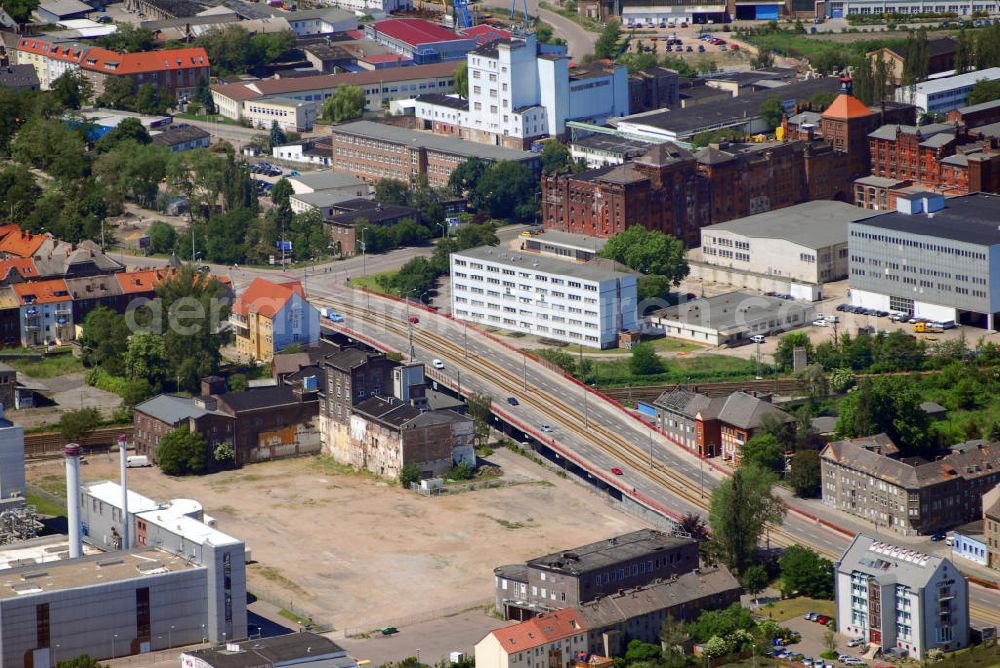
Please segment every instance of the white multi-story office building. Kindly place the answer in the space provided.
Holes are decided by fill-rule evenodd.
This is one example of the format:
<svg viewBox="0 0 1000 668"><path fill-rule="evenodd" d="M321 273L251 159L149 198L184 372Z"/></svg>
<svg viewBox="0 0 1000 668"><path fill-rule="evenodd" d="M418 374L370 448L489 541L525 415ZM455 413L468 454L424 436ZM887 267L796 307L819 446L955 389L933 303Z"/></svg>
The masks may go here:
<svg viewBox="0 0 1000 668"><path fill-rule="evenodd" d="M451 125L451 131L474 141L521 147L526 140L537 137L563 135L570 120L602 124L609 118L628 115L629 109L627 68L597 64L570 69L568 56L540 53L534 33L522 37L499 40L480 46L467 54L469 88L467 101L417 98L415 115L437 130Z"/></svg>
<svg viewBox="0 0 1000 668"><path fill-rule="evenodd" d="M922 82L912 86L901 86L896 89L895 95L896 101L913 104L921 111L929 113L939 113L943 114L966 105L968 96L973 87L980 81L1000 79L1000 68L994 67L948 77L934 79Z"/></svg>
<svg viewBox="0 0 1000 668"><path fill-rule="evenodd" d="M584 263L564 261L540 255L521 253L500 247L483 246L451 254L452 312L455 318L597 348L616 346L619 331L637 328L637 276L609 260L597 259Z"/></svg>
<svg viewBox="0 0 1000 668"><path fill-rule="evenodd" d="M969 643L969 617L968 586L966 580L949 560L893 545L858 534L836 566L836 598L838 626L841 633L861 638L870 645L877 645L884 650L893 648L905 651L909 657L923 660L931 649L951 651L967 647Z"/></svg>
<svg viewBox="0 0 1000 668"><path fill-rule="evenodd" d="M916 14L927 13L941 13L950 12L960 16L968 16L975 12L983 12L993 15L1000 9L1000 4L995 0L950 0L946 3L939 0L832 0L826 3L826 17L831 18L844 18L850 15Z"/></svg>
<svg viewBox="0 0 1000 668"><path fill-rule="evenodd" d="M897 210L849 223L848 234L850 295L853 306L903 313L936 321L949 321L995 329L1000 311L1000 232L997 222L1000 217L1000 196L980 193L946 199L937 193L919 192L897 197Z"/></svg>

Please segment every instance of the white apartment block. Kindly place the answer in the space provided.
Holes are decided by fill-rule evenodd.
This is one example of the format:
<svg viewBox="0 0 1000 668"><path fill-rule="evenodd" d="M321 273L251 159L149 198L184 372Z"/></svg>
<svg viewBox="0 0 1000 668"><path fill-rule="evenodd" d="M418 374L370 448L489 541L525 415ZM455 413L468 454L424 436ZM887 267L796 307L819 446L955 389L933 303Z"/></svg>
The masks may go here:
<svg viewBox="0 0 1000 668"><path fill-rule="evenodd" d="M432 101L416 104L416 116L431 126L451 125L460 128L460 135L473 141L507 145L519 144L536 137L564 135L567 121L573 120L603 125L608 118L629 114L627 69L621 66L589 65L570 69L568 56L540 53L534 34L529 34L522 38L504 39L480 46L467 54L469 98L459 106Z"/></svg>
<svg viewBox="0 0 1000 668"><path fill-rule="evenodd" d="M835 567L838 631L849 636L862 638L870 646L877 645L884 650L893 648L905 651L910 658L923 661L931 648L950 652L969 645L969 619L968 584L959 571L949 560L893 545L858 534Z"/></svg>
<svg viewBox="0 0 1000 668"><path fill-rule="evenodd" d="M459 319L597 348L616 347L619 331L637 328L637 276L609 260L597 259L584 263L570 262L533 254L525 254L500 247L482 246L451 255L452 314Z"/></svg>
<svg viewBox="0 0 1000 668"><path fill-rule="evenodd" d="M933 79L919 83L911 87L902 85L896 89L895 96L896 101L914 104L922 112L943 114L966 105L969 93L978 82L986 80L990 81L1000 79L1000 68L994 67L948 77Z"/></svg>
<svg viewBox="0 0 1000 668"><path fill-rule="evenodd" d="M258 128L269 129L276 120L281 130L295 132L311 131L317 118L319 103L315 102L279 97L249 100L244 103L242 117Z"/></svg>

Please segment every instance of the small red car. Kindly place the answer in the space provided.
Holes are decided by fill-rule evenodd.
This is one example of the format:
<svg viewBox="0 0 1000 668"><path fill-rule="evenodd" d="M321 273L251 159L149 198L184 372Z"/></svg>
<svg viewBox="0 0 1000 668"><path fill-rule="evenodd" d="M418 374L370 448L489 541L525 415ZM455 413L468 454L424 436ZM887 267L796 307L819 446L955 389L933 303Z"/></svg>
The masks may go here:
<svg viewBox="0 0 1000 668"><path fill-rule="evenodd" d="M612 473L619 476L623 475L623 470L618 467L614 467L610 469Z"/></svg>

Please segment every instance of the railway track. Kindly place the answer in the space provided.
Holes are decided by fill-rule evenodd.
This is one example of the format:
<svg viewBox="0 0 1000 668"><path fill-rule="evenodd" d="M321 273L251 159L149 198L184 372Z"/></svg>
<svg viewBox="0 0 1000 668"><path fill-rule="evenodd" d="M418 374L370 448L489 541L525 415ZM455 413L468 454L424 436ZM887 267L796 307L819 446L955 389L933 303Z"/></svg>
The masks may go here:
<svg viewBox="0 0 1000 668"><path fill-rule="evenodd" d="M473 368L480 377L488 379L508 396L518 396L520 401L533 407L553 422L573 425L581 436L599 449L611 454L624 464L646 476L703 513L706 518L711 497L703 496L700 485L667 467L651 462L647 452L618 434L585 417L583 413L554 395L547 395L543 401L536 392L525 392L522 379L497 363L470 352L467 358L462 345L434 332L421 328L413 331L414 344L435 350L439 357ZM340 302L320 298L313 301L324 302L353 317L404 337L408 335L407 327L389 318L380 317L364 308ZM769 529L770 542L782 548L801 543L801 539L780 525L772 525ZM976 619L1000 625L1000 611L970 602L970 612ZM831 560L839 560L840 554L819 544L812 548ZM660 507L655 509L677 520L682 515L679 511ZM605 477L605 482L625 493L629 491L617 481ZM658 432L661 448L664 440L681 447ZM545 436L535 433L536 439L543 443L547 440ZM741 385L736 381L727 385Z"/></svg>

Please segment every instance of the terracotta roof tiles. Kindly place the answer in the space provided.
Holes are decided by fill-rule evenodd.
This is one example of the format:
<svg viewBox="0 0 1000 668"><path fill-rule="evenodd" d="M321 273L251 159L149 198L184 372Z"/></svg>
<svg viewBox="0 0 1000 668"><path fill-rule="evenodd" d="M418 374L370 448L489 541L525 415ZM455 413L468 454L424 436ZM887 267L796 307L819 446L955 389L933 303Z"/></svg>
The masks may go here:
<svg viewBox="0 0 1000 668"><path fill-rule="evenodd" d="M876 113L854 96L841 93L822 114L823 118L843 120L868 116Z"/></svg>
<svg viewBox="0 0 1000 668"><path fill-rule="evenodd" d="M197 68L209 68L210 64L207 53L202 47L175 49L152 52L121 53L103 48L90 48L81 62L81 68L93 71L108 72L118 75L122 75Z"/></svg>
<svg viewBox="0 0 1000 668"><path fill-rule="evenodd" d="M33 256L43 244L50 236L46 234L34 235L28 232L10 232L0 240L0 253L10 256L15 256L25 258Z"/></svg>
<svg viewBox="0 0 1000 668"><path fill-rule="evenodd" d="M305 297L301 281L291 281L283 283L274 283L262 278L255 278L243 293L238 298L233 305L232 312L241 315L248 315L251 311L272 319L276 313L280 311L294 294Z"/></svg>
<svg viewBox="0 0 1000 668"><path fill-rule="evenodd" d="M550 613L540 614L522 623L494 630L492 633L497 639L507 654L523 651L580 634L587 633L581 619L575 610L567 608Z"/></svg>
<svg viewBox="0 0 1000 668"><path fill-rule="evenodd" d="M54 280L40 281L12 285L13 290L19 301L23 305L62 302L68 302L72 300L64 279L55 279Z"/></svg>

